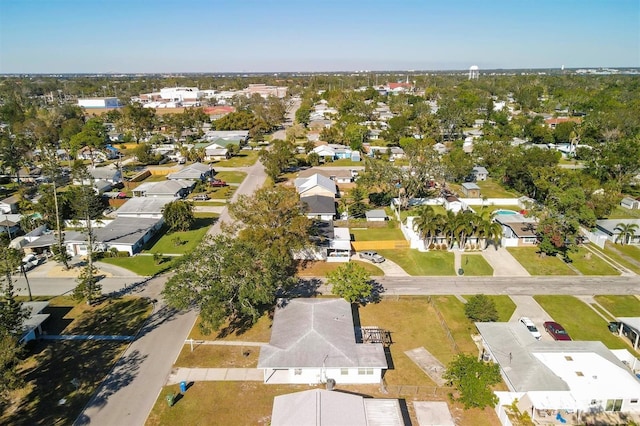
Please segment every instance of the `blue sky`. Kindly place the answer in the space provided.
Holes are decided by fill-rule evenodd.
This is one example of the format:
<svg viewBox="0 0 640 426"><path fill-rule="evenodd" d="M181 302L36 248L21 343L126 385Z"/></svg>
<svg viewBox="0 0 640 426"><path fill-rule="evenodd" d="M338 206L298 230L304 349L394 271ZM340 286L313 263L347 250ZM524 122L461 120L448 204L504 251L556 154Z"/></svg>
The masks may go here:
<svg viewBox="0 0 640 426"><path fill-rule="evenodd" d="M601 67L640 67L640 0L632 0L321 0L0 0L0 73L135 72L238 72L362 70L432 70L465 69L475 63L482 69L496 68Z"/></svg>

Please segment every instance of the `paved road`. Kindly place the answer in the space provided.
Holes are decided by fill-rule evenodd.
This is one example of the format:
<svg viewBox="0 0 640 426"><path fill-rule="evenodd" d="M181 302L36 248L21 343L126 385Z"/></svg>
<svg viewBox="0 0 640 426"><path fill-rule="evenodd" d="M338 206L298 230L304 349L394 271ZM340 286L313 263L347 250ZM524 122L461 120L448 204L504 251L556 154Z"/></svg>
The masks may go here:
<svg viewBox="0 0 640 426"><path fill-rule="evenodd" d="M412 277L375 277L376 281L384 287L387 295L449 295L454 294L469 295L478 293L491 294L524 295L553 294L586 295L611 294L640 294L640 276L592 277L587 276L545 277L471 277L467 276L433 277ZM125 285L132 286L132 294L158 298L161 286L154 292L148 289L150 285L144 277L135 278L131 277L115 278L106 278L101 281L104 292L123 290ZM72 290L76 282L69 278L29 278L33 295L60 295ZM24 279L20 277L18 284L20 295L27 295ZM325 286L320 286L319 291L328 294L331 290ZM159 283L167 277L159 277L151 281ZM324 282L323 278L317 281Z"/></svg>

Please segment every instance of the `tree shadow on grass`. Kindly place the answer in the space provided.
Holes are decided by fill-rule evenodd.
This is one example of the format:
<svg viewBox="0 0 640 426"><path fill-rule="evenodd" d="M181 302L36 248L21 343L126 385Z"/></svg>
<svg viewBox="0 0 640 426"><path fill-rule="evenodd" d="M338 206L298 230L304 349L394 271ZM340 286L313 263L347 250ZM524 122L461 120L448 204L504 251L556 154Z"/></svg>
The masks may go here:
<svg viewBox="0 0 640 426"><path fill-rule="evenodd" d="M23 372L24 379L27 384L19 404L13 412L2 419L2 423L16 425L36 425L71 424L98 387L126 345L125 343L109 341L38 341L32 349L32 358ZM138 353L133 353L120 361L121 368L115 370L106 390L101 397L103 401L119 389L129 384L137 374L140 363L146 358Z"/></svg>

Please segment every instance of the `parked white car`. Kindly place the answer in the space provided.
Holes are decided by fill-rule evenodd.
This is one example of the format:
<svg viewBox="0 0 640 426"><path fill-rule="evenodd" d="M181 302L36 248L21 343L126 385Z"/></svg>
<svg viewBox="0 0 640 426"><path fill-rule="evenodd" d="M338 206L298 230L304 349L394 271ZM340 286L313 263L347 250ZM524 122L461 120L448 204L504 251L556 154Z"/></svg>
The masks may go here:
<svg viewBox="0 0 640 426"><path fill-rule="evenodd" d="M541 334L538 330L534 323L527 317L520 317L519 321L524 325L533 336L535 338L538 340L542 339L541 338Z"/></svg>

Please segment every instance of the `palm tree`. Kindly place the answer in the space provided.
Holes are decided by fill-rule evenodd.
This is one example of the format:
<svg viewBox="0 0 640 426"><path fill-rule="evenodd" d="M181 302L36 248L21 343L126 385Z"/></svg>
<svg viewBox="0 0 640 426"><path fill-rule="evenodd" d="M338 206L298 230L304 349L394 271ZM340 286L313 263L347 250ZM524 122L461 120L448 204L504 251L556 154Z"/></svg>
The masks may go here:
<svg viewBox="0 0 640 426"><path fill-rule="evenodd" d="M629 244L635 235L638 228L638 224L632 223L626 223L620 222L622 223L618 223L614 229L614 231L618 231L619 233L615 240L616 243L621 241L621 245Z"/></svg>
<svg viewBox="0 0 640 426"><path fill-rule="evenodd" d="M474 223L476 215L471 211L465 211L459 213L455 216L454 227L454 233L453 235L456 241L457 240L459 249L463 250L465 248L467 240L469 236L474 233L475 228Z"/></svg>
<svg viewBox="0 0 640 426"><path fill-rule="evenodd" d="M490 219L491 220L483 220L479 227L478 232L480 238L484 240L484 245L483 250L489 247L489 241L493 241L494 244L497 248L498 241L502 236L502 226L498 223Z"/></svg>
<svg viewBox="0 0 640 426"><path fill-rule="evenodd" d="M421 239L425 239L425 247L429 248L437 235L441 232L443 223L441 215L435 212L432 206L422 206L419 210L418 217L415 218L413 222L413 230L418 232Z"/></svg>

